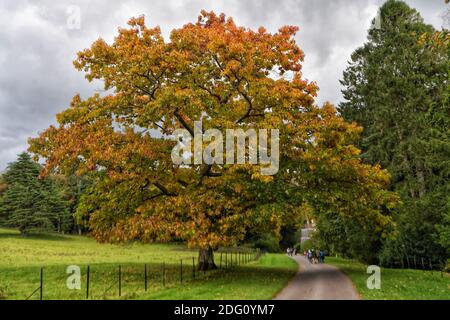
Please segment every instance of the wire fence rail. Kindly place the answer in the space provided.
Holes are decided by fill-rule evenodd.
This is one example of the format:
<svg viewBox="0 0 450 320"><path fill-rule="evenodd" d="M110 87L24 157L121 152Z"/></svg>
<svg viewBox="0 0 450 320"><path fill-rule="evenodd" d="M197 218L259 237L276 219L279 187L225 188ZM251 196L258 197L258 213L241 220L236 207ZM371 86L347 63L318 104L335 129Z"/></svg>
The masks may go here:
<svg viewBox="0 0 450 320"><path fill-rule="evenodd" d="M41 268L40 271L40 283L39 287L36 288L30 295L25 298L25 300L28 300L32 297L39 291L39 300L43 300L43 272L44 268Z"/></svg>
<svg viewBox="0 0 450 320"><path fill-rule="evenodd" d="M124 268L124 265L120 264L114 267L107 275L111 275L114 279L105 281L105 269L98 273L96 278L95 266L91 265L87 265L85 271L85 276L83 280L85 292L76 296L82 299L96 299L101 298L105 299L113 297L124 298L124 285L128 284L135 289L127 294L133 297L138 291L146 293L150 289L149 285L163 289L167 287L173 287L186 284L198 280L207 280L220 275L222 271L232 270L236 267L243 266L260 259L265 252L258 250L250 251L220 251L216 253L216 259L217 269L204 271L198 269L197 259L195 257L180 259L178 264L162 262L160 265L147 263L139 264L128 264L128 268ZM39 286L29 295L24 300L29 300L34 297L44 301L44 288L50 289L54 284L44 277L44 267L40 268ZM102 288L97 287L94 293L93 287L96 280L103 283Z"/></svg>

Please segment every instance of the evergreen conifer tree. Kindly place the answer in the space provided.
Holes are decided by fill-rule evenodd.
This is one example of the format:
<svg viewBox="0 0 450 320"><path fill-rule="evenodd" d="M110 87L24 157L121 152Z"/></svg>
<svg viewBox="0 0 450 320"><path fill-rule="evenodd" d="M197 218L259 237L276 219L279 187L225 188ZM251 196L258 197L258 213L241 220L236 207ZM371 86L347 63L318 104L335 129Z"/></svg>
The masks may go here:
<svg viewBox="0 0 450 320"><path fill-rule="evenodd" d="M346 120L356 122L364 127L363 138L360 146L367 161L373 164L380 164L392 173L391 188L401 195L404 204L392 213L396 222L398 232L384 244L380 259L389 265L403 256L418 256L441 260L446 258L446 249L443 242L439 240L439 234L449 209L450 179L450 111L448 98L449 68L449 54L445 47L423 45L419 39L424 35L431 36L437 32L433 27L424 23L419 13L401 1L389 0L380 9L380 24L369 31L368 42L354 52L349 66L345 72L342 83L345 88L343 92L345 101L339 105L339 110Z"/></svg>
<svg viewBox="0 0 450 320"><path fill-rule="evenodd" d="M26 153L19 154L18 161L9 164L7 170L3 176L3 180L7 187L0 201L0 215L2 224L11 227L16 227L24 235L33 230L53 230L56 228L60 231L64 231L69 217L66 203L64 202L56 185L51 178L43 179L38 178L41 169L40 165L32 161L30 155Z"/></svg>

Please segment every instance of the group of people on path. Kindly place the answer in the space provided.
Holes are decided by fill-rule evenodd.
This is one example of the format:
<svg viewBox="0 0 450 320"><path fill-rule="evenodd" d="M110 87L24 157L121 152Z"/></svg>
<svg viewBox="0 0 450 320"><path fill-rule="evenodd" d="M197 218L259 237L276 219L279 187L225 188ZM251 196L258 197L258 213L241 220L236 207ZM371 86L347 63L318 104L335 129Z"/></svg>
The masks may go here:
<svg viewBox="0 0 450 320"><path fill-rule="evenodd" d="M308 249L308 250L303 253L303 255L307 258L310 263L316 263L314 264L320 263L324 263L325 261L325 251L321 250ZM287 248L286 250L286 254L291 257L296 256L298 252L295 248Z"/></svg>
<svg viewBox="0 0 450 320"><path fill-rule="evenodd" d="M308 250L304 252L304 255L308 260L311 264L317 264L324 263L325 259L325 251L321 250L309 249ZM296 256L298 253L296 249L291 247L290 247L286 249L286 252L288 256Z"/></svg>
<svg viewBox="0 0 450 320"><path fill-rule="evenodd" d="M313 264L324 263L325 259L325 253L323 250L319 250L309 249L304 253L305 256L311 264Z"/></svg>
<svg viewBox="0 0 450 320"><path fill-rule="evenodd" d="M287 248L286 252L288 256L296 256L297 254L297 252L295 248L290 247L288 248Z"/></svg>

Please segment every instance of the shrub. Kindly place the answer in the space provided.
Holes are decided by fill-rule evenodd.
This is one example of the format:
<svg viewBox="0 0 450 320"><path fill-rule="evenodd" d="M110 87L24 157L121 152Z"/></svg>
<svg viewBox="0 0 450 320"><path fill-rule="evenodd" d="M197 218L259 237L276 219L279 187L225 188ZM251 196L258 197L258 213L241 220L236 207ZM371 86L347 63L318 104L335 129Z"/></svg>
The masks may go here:
<svg viewBox="0 0 450 320"><path fill-rule="evenodd" d="M301 252L308 251L306 250L313 249L315 245L313 241L311 240L307 240L303 242L300 247Z"/></svg>
<svg viewBox="0 0 450 320"><path fill-rule="evenodd" d="M275 237L267 235L258 239L253 243L253 247L270 253L277 253L281 252L281 251L278 240Z"/></svg>

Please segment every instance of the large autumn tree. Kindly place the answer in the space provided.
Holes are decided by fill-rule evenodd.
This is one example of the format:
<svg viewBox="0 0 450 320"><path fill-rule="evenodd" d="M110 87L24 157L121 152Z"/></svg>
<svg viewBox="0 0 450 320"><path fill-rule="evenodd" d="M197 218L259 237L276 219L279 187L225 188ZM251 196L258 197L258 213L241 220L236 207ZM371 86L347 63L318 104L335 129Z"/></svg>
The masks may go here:
<svg viewBox="0 0 450 320"><path fill-rule="evenodd" d="M391 189L401 195L404 205L394 211L394 219L398 227L398 233L387 241L381 255L385 263L398 263L399 256L419 256L429 258L435 261L445 261L448 256L449 248L444 236L449 234L450 148L449 64L450 60L447 31L438 32L430 25L425 24L419 13L401 1L389 0L380 9L381 23L379 28L372 28L369 32L367 42L353 53L351 63L345 72L342 83L345 87L344 94L345 101L338 107L346 121L355 121L364 127L360 146L367 161L387 168L392 175Z"/></svg>
<svg viewBox="0 0 450 320"><path fill-rule="evenodd" d="M397 198L385 190L389 182L389 175L377 166L362 164L358 150L352 144L363 130L337 116L335 108L329 104L319 107L313 102L318 88L315 84L302 79L301 66L304 56L294 39L297 27L284 27L272 35L262 27L255 31L237 26L231 18L202 11L197 21L172 31L168 42L164 41L159 28L147 28L143 17L130 19L129 29L121 29L111 45L100 39L89 48L79 53L74 66L85 73L88 80L102 80L109 95L95 95L85 100L76 95L69 108L57 116L59 127L51 127L30 142L32 152L46 159L45 174L56 172L64 174L95 172L95 183L82 198L78 211L79 216L87 217L93 235L100 241L162 241L176 238L187 241L189 246L199 248L199 267L203 269L214 268L213 251L219 247L235 245L249 232L278 232L285 221L293 218L301 205L306 203L315 209L319 217L322 212L350 217L359 221L370 221L367 232L381 236L391 220L378 209L393 204ZM280 129L280 169L274 177L261 175L261 165L174 165L170 155L176 143L171 137L176 129L184 129L193 134L194 122L202 119L204 130L215 128L225 133L225 129Z"/></svg>

